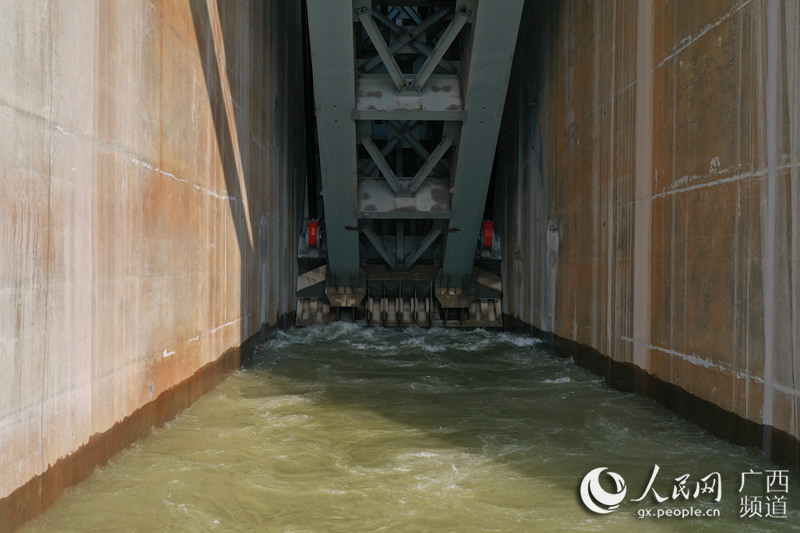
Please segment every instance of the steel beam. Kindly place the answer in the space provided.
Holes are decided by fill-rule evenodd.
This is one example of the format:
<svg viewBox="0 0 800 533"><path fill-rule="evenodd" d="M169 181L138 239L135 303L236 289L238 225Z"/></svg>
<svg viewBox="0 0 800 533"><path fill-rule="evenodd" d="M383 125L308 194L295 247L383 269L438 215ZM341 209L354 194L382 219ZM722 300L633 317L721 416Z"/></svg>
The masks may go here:
<svg viewBox="0 0 800 533"><path fill-rule="evenodd" d="M399 217L408 220L446 220L450 218L450 211L435 211L431 212L421 211L405 211L401 212L395 211L379 211L365 210L358 213L360 219L382 219L393 220Z"/></svg>
<svg viewBox="0 0 800 533"><path fill-rule="evenodd" d="M431 75L469 18L471 12L464 10L460 10L455 16L443 33L434 48L432 52L423 65L412 83L411 88L419 92L428 80Z"/></svg>
<svg viewBox="0 0 800 533"><path fill-rule="evenodd" d="M468 118L462 125L453 165L453 190L450 225L445 243L441 281L450 288L463 288L471 282L480 224L489 183L506 94L518 28L524 0L505 0L501 2L481 2L473 16L473 30L469 57L465 62L465 108Z"/></svg>
<svg viewBox="0 0 800 533"><path fill-rule="evenodd" d="M402 269L410 269L427 249L432 245L442 232L437 228L433 228L426 236L417 248L405 261L402 265Z"/></svg>
<svg viewBox="0 0 800 533"><path fill-rule="evenodd" d="M399 91L403 89L408 85L389 47L386 43L372 16L372 9L363 7L356 10L356 14L367 32L378 54ZM343 41L350 43L352 39L349 41Z"/></svg>
<svg viewBox="0 0 800 533"><path fill-rule="evenodd" d="M393 32L398 34L399 38L403 38L411 32L408 28L405 29L395 24L393 20L378 11L373 11L373 17L382 23ZM408 43L408 46L427 56L433 55L433 49L424 44L419 42L415 39L411 39ZM439 63L448 73L456 73L458 69L453 63L442 58ZM396 50L395 53L402 51L402 47L400 50Z"/></svg>
<svg viewBox="0 0 800 533"><path fill-rule="evenodd" d="M367 287L359 267L362 261L384 261L393 269L411 268L422 256L443 264L434 282L436 295L445 308L471 305L476 293L472 278L478 232L491 171L513 53L517 28L524 0L485 1L457 0L456 13L437 4L432 15L421 21L418 12L403 9L396 14L413 26L398 26L392 19L372 10L373 0L307 0L319 139L329 263L325 294L333 307L358 305ZM377 51L377 58L355 60L354 39L367 35ZM444 61L445 54L465 28L470 28L460 61ZM396 58L397 53L421 57L422 66L416 74L402 72ZM403 166L410 166L404 148L412 148L424 162L412 177L404 177ZM388 219L394 222L381 225L394 235L379 235L369 219ZM418 225L405 220L427 220L433 229L424 236L416 235ZM360 257L360 231L369 243L367 258ZM377 167L384 178L359 175L359 165L364 172ZM435 45L429 45L434 33L446 25L446 17L452 18ZM411 121L438 121L412 132ZM371 160L358 161L359 141ZM368 74L383 62L389 74ZM382 138L386 127L386 143L379 149L372 137ZM432 152L433 133L443 136ZM449 70L451 74L434 74L438 66ZM387 126L370 124L371 120L385 121Z"/></svg>
<svg viewBox="0 0 800 533"><path fill-rule="evenodd" d="M345 286L359 286L359 247L357 225L357 173L356 128L351 113L355 105L355 62L353 42L352 0L307 0L309 30L316 105L322 185L325 208L326 236L328 241L329 281L334 287ZM331 43L348 43L333 47Z"/></svg>
<svg viewBox="0 0 800 533"><path fill-rule="evenodd" d="M404 6L403 8L406 13L407 14L414 20L417 25L421 24L422 21L419 16L413 8L408 6Z"/></svg>
<svg viewBox="0 0 800 533"><path fill-rule="evenodd" d="M430 153L413 134L411 131L416 123L412 121L412 126L408 126L408 122L404 124L398 121L389 121L387 124L389 130L406 142L410 147L416 151L419 156L426 160L430 157Z"/></svg>
<svg viewBox="0 0 800 533"><path fill-rule="evenodd" d="M404 220L397 220L396 225L396 257L398 262L404 261L405 257L405 249L404 226Z"/></svg>
<svg viewBox="0 0 800 533"><path fill-rule="evenodd" d="M443 215L449 211L449 184L447 180L430 178L421 185L414 196L405 196L395 195L386 182L379 179L363 179L359 182L358 193L359 215L367 217L372 216L368 213L394 213L393 218L411 218L417 215L423 215L429 218L447 218ZM399 178L401 182L408 183L407 178Z"/></svg>
<svg viewBox="0 0 800 533"><path fill-rule="evenodd" d="M394 54L420 36L425 34L434 24L440 20L447 14L447 10L441 10L426 19L419 25L410 29L405 35L393 41L392 45L389 47L389 51ZM381 63L381 57L379 56L365 63L362 68L364 72L369 72Z"/></svg>
<svg viewBox="0 0 800 533"><path fill-rule="evenodd" d="M386 123L389 130L394 132L399 137L407 143L410 147L416 151L419 156L425 160L429 159L431 154L411 133L408 124L397 124L394 120ZM447 161L440 161L439 163L445 171L449 171L449 165Z"/></svg>
<svg viewBox="0 0 800 533"><path fill-rule="evenodd" d="M437 164L453 143L452 139L446 136L445 136L436 148L433 153L432 152L423 165L414 177L409 187L410 192L414 194L428 177Z"/></svg>
<svg viewBox="0 0 800 533"><path fill-rule="evenodd" d="M378 236L371 227L368 226L361 229L362 231L391 269L396 270L397 268L397 264L395 260L386 249Z"/></svg>
<svg viewBox="0 0 800 533"><path fill-rule="evenodd" d="M370 137L366 137L360 140L362 144L366 149L369 154L392 189L395 194L404 188L398 181L396 176L381 152Z"/></svg>
<svg viewBox="0 0 800 533"><path fill-rule="evenodd" d="M421 92L409 91L398 93L394 81L385 74L359 75L356 87L357 96L352 118L359 120L450 120L459 121L464 119L461 83L458 76L450 75L433 75Z"/></svg>
<svg viewBox="0 0 800 533"><path fill-rule="evenodd" d="M394 136L388 140L384 146L380 151L381 155L385 158L397 145L400 141L399 137ZM370 174L377 166L373 158L371 156L368 161L359 166L359 171L360 175L366 176Z"/></svg>

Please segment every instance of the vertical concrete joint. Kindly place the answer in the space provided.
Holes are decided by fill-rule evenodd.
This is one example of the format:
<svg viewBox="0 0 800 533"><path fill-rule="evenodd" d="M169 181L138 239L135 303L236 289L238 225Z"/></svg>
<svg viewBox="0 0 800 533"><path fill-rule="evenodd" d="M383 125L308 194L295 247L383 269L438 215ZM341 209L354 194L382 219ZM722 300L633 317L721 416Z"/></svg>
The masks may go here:
<svg viewBox="0 0 800 533"><path fill-rule="evenodd" d="M764 427L763 448L769 457L771 447L771 427L773 423L774 371L774 359L776 328L776 286L775 282L776 270L776 236L778 220L777 201L778 127L778 58L780 53L779 44L780 5L779 0L770 0L767 4L767 25L766 29L767 43L766 116L766 151L767 167L766 198L763 232L764 251L763 272L764 338L764 386L762 419Z"/></svg>
<svg viewBox="0 0 800 533"><path fill-rule="evenodd" d="M635 139L634 225L633 310L633 363L646 370L649 366L650 324L650 274L652 215L652 185L653 93L653 57L654 53L653 40L653 3L649 1L637 2L636 102L635 113Z"/></svg>

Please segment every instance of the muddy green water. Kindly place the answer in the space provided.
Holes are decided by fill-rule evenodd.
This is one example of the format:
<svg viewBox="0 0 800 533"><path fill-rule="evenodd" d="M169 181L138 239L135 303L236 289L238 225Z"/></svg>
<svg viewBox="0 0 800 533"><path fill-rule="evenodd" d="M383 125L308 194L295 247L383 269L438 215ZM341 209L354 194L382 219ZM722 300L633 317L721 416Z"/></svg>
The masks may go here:
<svg viewBox="0 0 800 533"><path fill-rule="evenodd" d="M723 442L645 398L609 389L601 379L540 347L534 338L480 331L363 329L338 323L329 327L287 331L260 347L256 359L166 426L120 453L85 482L70 491L23 531L726 531L782 531L800 528L800 490L796 472L789 473L788 493L766 492L766 471L777 469L756 451ZM601 466L624 477L628 493L617 509L606 515L591 514L581 503L578 489L584 475ZM721 502L714 504L708 494L656 503L652 494L638 503L656 463L661 468L654 486L659 495L670 497L676 478L688 473L690 493L702 476L718 471L722 484ZM767 497L785 496L786 518L740 518L742 496L759 497L765 515ZM719 518L639 518L638 513L690 508L719 510ZM748 477L743 493L738 492L742 472L765 472ZM603 474L600 485L612 493L611 478Z"/></svg>

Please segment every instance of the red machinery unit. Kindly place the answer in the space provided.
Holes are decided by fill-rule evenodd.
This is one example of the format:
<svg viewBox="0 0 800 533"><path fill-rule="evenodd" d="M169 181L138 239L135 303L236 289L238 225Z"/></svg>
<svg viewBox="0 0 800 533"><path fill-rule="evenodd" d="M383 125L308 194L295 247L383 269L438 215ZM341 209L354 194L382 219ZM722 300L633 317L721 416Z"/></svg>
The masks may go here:
<svg viewBox="0 0 800 533"><path fill-rule="evenodd" d="M481 226L481 239L482 247L488 249L492 248L493 239L493 235L494 221L484 220Z"/></svg>
<svg viewBox="0 0 800 533"><path fill-rule="evenodd" d="M308 235L308 241L309 247L319 247L319 231L320 221L317 219L310 219L307 221Z"/></svg>

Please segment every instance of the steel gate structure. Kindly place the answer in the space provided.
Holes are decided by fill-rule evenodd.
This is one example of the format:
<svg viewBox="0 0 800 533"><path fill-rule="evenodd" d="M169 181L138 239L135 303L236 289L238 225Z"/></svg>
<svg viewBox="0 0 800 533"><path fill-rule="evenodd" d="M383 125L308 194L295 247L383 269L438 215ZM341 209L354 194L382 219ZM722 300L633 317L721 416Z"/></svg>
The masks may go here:
<svg viewBox="0 0 800 533"><path fill-rule="evenodd" d="M387 326L417 325L422 326L502 327L500 260L500 244L485 209L491 174L522 8L524 0L307 0L308 33L318 148L318 174L310 178L307 194L309 220L300 236L297 326L340 320Z"/></svg>

